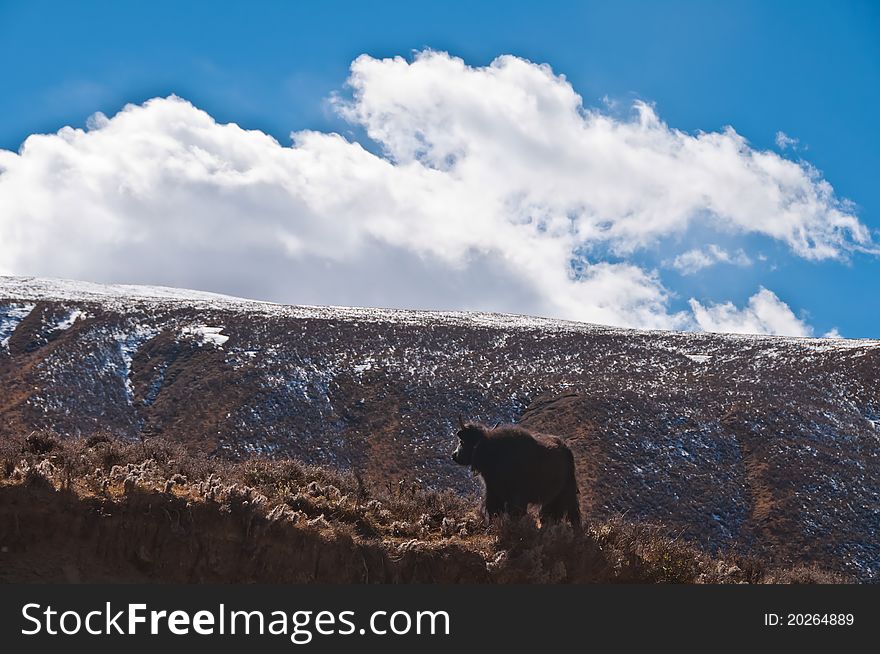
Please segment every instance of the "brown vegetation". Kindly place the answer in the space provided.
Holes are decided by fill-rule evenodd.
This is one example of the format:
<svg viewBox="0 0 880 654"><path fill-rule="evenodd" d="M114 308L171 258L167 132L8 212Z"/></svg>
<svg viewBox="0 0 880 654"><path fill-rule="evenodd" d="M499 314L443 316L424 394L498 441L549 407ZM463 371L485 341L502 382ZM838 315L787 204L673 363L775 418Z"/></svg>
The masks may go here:
<svg viewBox="0 0 880 654"><path fill-rule="evenodd" d="M324 582L545 583L633 582L645 583L841 583L844 578L813 568L769 569L758 560L733 553L719 558L710 557L657 526L627 524L620 519L590 524L578 531L561 522L540 528L531 515L518 520L497 519L487 524L475 503L448 492L429 492L407 481L374 488L354 474L344 474L292 460L227 462L157 439L132 444L105 437L63 441L43 434L0 440L0 581Z"/></svg>

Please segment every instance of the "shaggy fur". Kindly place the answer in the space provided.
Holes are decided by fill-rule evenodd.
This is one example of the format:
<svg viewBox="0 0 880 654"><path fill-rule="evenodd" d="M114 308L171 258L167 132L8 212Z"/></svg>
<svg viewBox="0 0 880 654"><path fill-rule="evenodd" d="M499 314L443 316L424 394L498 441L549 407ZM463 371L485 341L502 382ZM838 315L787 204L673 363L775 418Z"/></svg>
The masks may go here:
<svg viewBox="0 0 880 654"><path fill-rule="evenodd" d="M542 521L568 519L573 526L580 527L579 494L575 473L574 459L571 451L560 437L533 433L519 426L503 426L491 429L479 424L464 424L460 419L459 444L451 456L456 463L469 466L482 477L486 488L485 509L490 518L503 513L518 516L524 515L530 504L541 505L540 514Z"/></svg>

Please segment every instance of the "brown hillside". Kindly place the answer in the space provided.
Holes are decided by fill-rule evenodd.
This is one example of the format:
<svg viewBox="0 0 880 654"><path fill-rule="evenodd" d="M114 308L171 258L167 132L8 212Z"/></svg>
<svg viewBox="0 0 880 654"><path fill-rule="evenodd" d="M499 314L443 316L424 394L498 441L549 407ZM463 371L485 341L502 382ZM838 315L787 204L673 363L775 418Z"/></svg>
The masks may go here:
<svg viewBox="0 0 880 654"><path fill-rule="evenodd" d="M775 566L815 562L869 581L880 575L880 342L833 339L802 339L646 332L512 316L279 306L221 298L163 296L162 291L118 289L23 278L1 278L0 293L0 440L35 431L68 438L107 434L134 442L162 437L221 458L289 457L361 476L377 487L403 478L428 490L452 489L466 497L480 490L473 477L449 459L456 418L514 422L566 437L576 453L585 517L600 523L617 518L665 526L711 553L736 549L759 555Z"/></svg>

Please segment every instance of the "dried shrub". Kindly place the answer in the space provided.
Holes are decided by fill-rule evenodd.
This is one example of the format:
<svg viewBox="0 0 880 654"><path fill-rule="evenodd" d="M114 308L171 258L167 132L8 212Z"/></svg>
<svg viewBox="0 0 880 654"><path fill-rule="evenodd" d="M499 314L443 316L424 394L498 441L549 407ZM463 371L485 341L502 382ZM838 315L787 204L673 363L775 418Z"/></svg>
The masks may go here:
<svg viewBox="0 0 880 654"><path fill-rule="evenodd" d="M28 453L40 455L41 454L46 454L59 447L59 440L50 434L46 433L33 432L25 438L25 448Z"/></svg>
<svg viewBox="0 0 880 654"><path fill-rule="evenodd" d="M475 501L449 492L433 492L405 479L379 488L368 486L355 473L343 473L289 459L232 461L193 452L157 437L138 443L106 437L58 440L51 436L37 435L0 441L0 472L8 483L102 497L102 501L155 503L181 501L209 506L218 515L233 515L247 534L256 523L289 525L348 548L377 547L392 560L402 560L422 552L442 553L444 564L433 579L442 581L446 573L458 580L475 580L502 583L845 583L846 577L811 566L769 568L763 560L737 552L712 557L659 526L612 520L575 529L565 522L541 525L530 514L520 519L499 518L487 523ZM474 577L473 561L482 562L480 576Z"/></svg>

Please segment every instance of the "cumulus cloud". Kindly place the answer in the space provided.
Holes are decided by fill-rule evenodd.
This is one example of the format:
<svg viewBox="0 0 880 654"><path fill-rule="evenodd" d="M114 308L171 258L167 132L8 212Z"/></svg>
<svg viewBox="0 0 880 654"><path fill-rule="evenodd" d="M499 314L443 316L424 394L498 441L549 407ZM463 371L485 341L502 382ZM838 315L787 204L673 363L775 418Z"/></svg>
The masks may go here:
<svg viewBox="0 0 880 654"><path fill-rule="evenodd" d="M0 273L50 275L98 280L171 284L289 302L501 310L650 328L704 328L696 313L670 311L671 294L656 272L630 262L628 256L696 225L712 231L762 234L785 243L795 255L811 259L845 258L852 251L874 248L868 231L816 170L771 152L754 150L735 130L690 134L668 127L649 104L637 102L631 119L620 119L586 107L565 77L544 66L506 55L483 67L472 67L444 53L425 51L412 60L359 57L351 66L351 98L334 100L342 116L362 127L381 150L381 157L338 135L309 131L294 132L289 148L262 132L216 122L210 115L175 96L127 106L113 117L94 115L85 130L65 127L55 134L29 136L18 153L0 150Z"/></svg>
<svg viewBox="0 0 880 654"><path fill-rule="evenodd" d="M743 250L739 249L732 253L715 244L710 244L702 249L693 249L676 256L669 265L684 275L692 275L703 269L719 263L725 263L743 267L751 265L752 261Z"/></svg>
<svg viewBox="0 0 880 654"><path fill-rule="evenodd" d="M363 55L353 63L350 82L355 94L354 102L342 107L349 118L362 124L393 160L402 164L421 164L493 189L504 189L523 219L572 222L579 238L608 241L623 253L651 243L660 236L685 230L691 222L706 222L716 227L763 234L786 242L799 255L813 259L841 257L850 249L870 243L869 231L835 198L831 187L815 170L770 152L753 150L734 129L691 135L666 126L650 105L637 101L635 119L625 122L583 107L581 98L563 76L554 75L550 68L509 56L498 57L488 68L469 68L462 60L429 51L410 63L401 58L378 60Z"/></svg>
<svg viewBox="0 0 880 654"><path fill-rule="evenodd" d="M711 332L760 334L774 334L792 336L811 336L813 332L812 328L794 314L786 303L779 299L773 292L762 287L757 293L750 297L746 306L738 308L731 302L716 304L705 306L695 299L690 299L690 305L699 329Z"/></svg>

